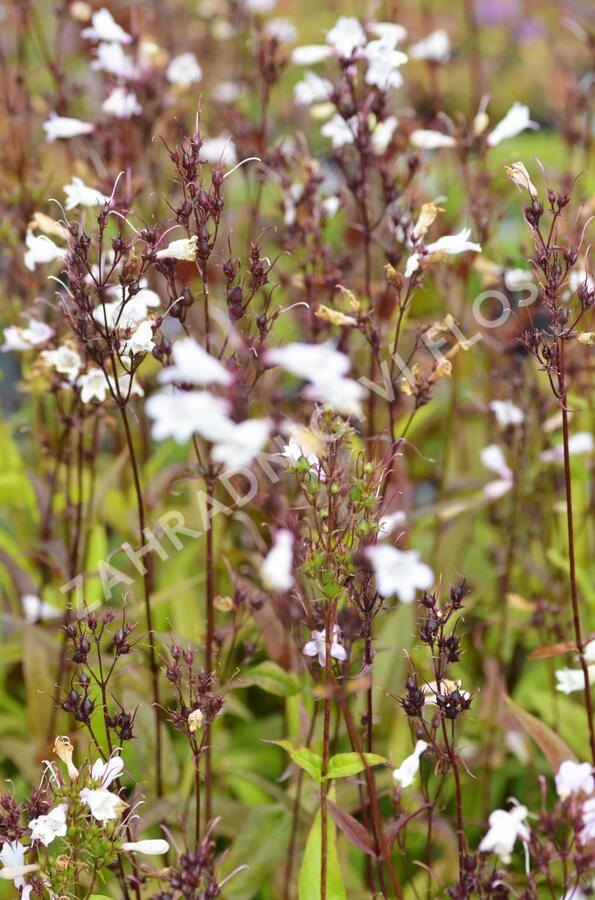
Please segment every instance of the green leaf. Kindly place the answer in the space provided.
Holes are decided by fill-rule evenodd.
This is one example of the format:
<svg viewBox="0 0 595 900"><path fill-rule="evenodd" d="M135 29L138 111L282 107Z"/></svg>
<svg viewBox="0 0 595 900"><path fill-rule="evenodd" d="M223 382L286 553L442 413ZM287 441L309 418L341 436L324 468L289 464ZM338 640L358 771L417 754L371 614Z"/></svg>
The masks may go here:
<svg viewBox="0 0 595 900"><path fill-rule="evenodd" d="M348 777L355 775L361 772L368 766L373 766L387 763L386 758L377 754L369 753L362 754L354 752L336 754L329 760L328 771L325 780ZM362 755L365 760L363 762Z"/></svg>
<svg viewBox="0 0 595 900"><path fill-rule="evenodd" d="M303 860L299 875L299 900L318 900L321 896L320 887L321 865L321 814L319 809L316 815L310 832L307 841ZM327 889L326 894L327 900L346 900L346 894L341 876L336 847L336 828L332 818L329 814L327 822Z"/></svg>
<svg viewBox="0 0 595 900"><path fill-rule="evenodd" d="M320 755L306 748L296 748L288 741L283 740L279 741L270 741L279 746L287 752L293 762L301 768L317 782L321 784L322 778L321 774L322 768L322 759Z"/></svg>
<svg viewBox="0 0 595 900"><path fill-rule="evenodd" d="M268 660L262 662L246 672L239 681L239 685L243 687L254 685L269 693L279 697L290 697L296 695L300 690L299 681L295 675L285 670L277 664Z"/></svg>

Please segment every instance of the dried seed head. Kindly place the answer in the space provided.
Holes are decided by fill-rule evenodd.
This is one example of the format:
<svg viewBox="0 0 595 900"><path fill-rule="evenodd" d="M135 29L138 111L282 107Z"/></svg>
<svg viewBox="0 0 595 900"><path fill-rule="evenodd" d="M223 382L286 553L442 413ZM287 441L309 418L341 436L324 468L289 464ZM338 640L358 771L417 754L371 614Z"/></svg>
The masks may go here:
<svg viewBox="0 0 595 900"><path fill-rule="evenodd" d="M204 716L202 711L197 708L190 713L188 717L188 728L190 733L194 733L197 729L201 727L204 721Z"/></svg>

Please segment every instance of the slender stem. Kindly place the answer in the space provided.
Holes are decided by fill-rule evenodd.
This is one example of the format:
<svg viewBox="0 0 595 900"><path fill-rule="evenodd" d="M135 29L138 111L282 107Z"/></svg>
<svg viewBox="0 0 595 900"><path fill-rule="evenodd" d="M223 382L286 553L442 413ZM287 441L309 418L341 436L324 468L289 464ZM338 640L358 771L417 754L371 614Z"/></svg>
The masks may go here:
<svg viewBox="0 0 595 900"><path fill-rule="evenodd" d="M212 475L210 467L206 479L207 504L206 517L206 632L205 667L208 674L213 672L214 621L214 598L215 588L212 517L211 513L213 504L214 490ZM205 831L212 817L212 787L211 730L210 723L206 728L205 765Z"/></svg>
<svg viewBox="0 0 595 900"><path fill-rule="evenodd" d="M459 863L459 883L462 879L464 870L464 862L466 854L466 843L463 819L463 812L462 795L459 769L458 764L454 750L449 738L444 717L442 717L441 722L442 730L446 748L453 774L455 783L455 789L457 820L458 853Z"/></svg>
<svg viewBox="0 0 595 900"><path fill-rule="evenodd" d="M573 623L576 645L584 680L584 696L588 725L591 754L595 765L595 734L590 682L588 666L585 657L585 649L582 633L576 575L571 473L570 468L569 435L568 423L567 392L565 373L564 338L558 338L558 348L559 370L558 374L561 403L563 432L564 474L566 501L569 567L569 575Z"/></svg>
<svg viewBox="0 0 595 900"><path fill-rule="evenodd" d="M320 790L321 834L321 867L320 886L321 900L326 900L327 894L327 866L328 844L328 782L324 779L328 771L331 710L331 686L332 682L331 661L331 637L334 620L334 607L328 603L325 627L325 638L324 697L322 772L323 779Z"/></svg>
<svg viewBox="0 0 595 900"><path fill-rule="evenodd" d="M159 797L163 796L162 764L161 725L159 707L159 693L157 657L150 599L152 588L152 573L151 558L147 555L144 570L143 580L146 623L148 634L153 707L155 720L155 755L156 777L156 792ZM138 512L140 546L143 544L145 528L145 516L143 496L136 456L126 409L124 405L119 405L122 420L132 468Z"/></svg>

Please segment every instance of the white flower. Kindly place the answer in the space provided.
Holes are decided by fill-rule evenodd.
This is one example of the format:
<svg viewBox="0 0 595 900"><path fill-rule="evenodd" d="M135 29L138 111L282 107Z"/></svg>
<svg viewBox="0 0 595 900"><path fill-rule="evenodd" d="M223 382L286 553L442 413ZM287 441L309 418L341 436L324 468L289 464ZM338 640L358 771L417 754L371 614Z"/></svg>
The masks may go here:
<svg viewBox="0 0 595 900"><path fill-rule="evenodd" d="M378 525L378 536L381 538L386 538L399 526L405 525L406 521L406 514L402 509L389 514L383 515L380 519Z"/></svg>
<svg viewBox="0 0 595 900"><path fill-rule="evenodd" d="M342 59L348 59L352 57L355 51L366 44L367 40L366 35L360 23L356 18L341 16L333 28L327 34L326 38L327 42L336 52Z"/></svg>
<svg viewBox="0 0 595 900"><path fill-rule="evenodd" d="M226 423L222 422L217 434L213 438L215 444L211 452L211 457L214 462L223 465L225 474L229 475L245 467L249 466L254 459L263 449L269 437L271 429L271 422L266 419L248 419L238 424L229 419Z"/></svg>
<svg viewBox="0 0 595 900"><path fill-rule="evenodd" d="M450 255L454 255L469 251L476 252L481 252L481 246L474 242L469 241L471 230L468 228L463 228L456 234L443 236L436 241L426 246L426 251L431 254L438 253L446 253Z"/></svg>
<svg viewBox="0 0 595 900"><path fill-rule="evenodd" d="M404 760L400 767L394 770L393 775L394 780L403 788L407 788L412 784L419 769L421 755L428 748L428 743L422 740L418 740L413 753Z"/></svg>
<svg viewBox="0 0 595 900"><path fill-rule="evenodd" d="M45 323L35 319L29 319L27 326L23 327L17 326L10 326L4 330L4 342L0 348L3 351L25 351L44 343L54 334L53 329Z"/></svg>
<svg viewBox="0 0 595 900"><path fill-rule="evenodd" d="M501 428L505 428L522 424L524 420L524 415L523 410L518 407L510 401L493 400L489 405L490 409L494 414L498 424Z"/></svg>
<svg viewBox="0 0 595 900"><path fill-rule="evenodd" d="M144 397L144 392L136 379L128 373L125 373L117 377L117 386L120 396L124 398L131 396L135 396ZM114 391L114 393L117 393L114 378L108 377L108 380Z"/></svg>
<svg viewBox="0 0 595 900"><path fill-rule="evenodd" d="M294 85L294 97L297 104L304 105L310 105L314 103L326 101L330 98L333 90L333 84L329 80L319 76L315 73L309 70L304 73L303 79Z"/></svg>
<svg viewBox="0 0 595 900"><path fill-rule="evenodd" d="M366 548L365 553L371 564L376 577L377 589L380 596L385 597L396 594L402 603L410 603L415 599L416 590L427 590L431 588L434 582L434 575L431 568L421 561L419 551L415 550L403 551L386 544L379 544Z"/></svg>
<svg viewBox="0 0 595 900"><path fill-rule="evenodd" d="M528 287L534 284L533 273L529 270L517 268L513 269L507 269L504 273L504 284L507 290L514 292Z"/></svg>
<svg viewBox="0 0 595 900"><path fill-rule="evenodd" d="M88 39L97 41L114 42L127 44L132 41L131 36L119 25L115 21L110 11L105 7L93 13L91 21L93 25L85 29L81 32L81 36Z"/></svg>
<svg viewBox="0 0 595 900"><path fill-rule="evenodd" d="M96 760L91 769L91 778L95 781L99 781L102 788L106 789L114 781L119 778L123 771L124 765L122 758L116 753L109 758L106 762L100 759Z"/></svg>
<svg viewBox="0 0 595 900"><path fill-rule="evenodd" d="M591 794L595 791L595 780L592 773L592 765L587 762L579 764L571 760L565 760L561 764L555 776L556 791L560 800L565 800L571 795L580 793Z"/></svg>
<svg viewBox="0 0 595 900"><path fill-rule="evenodd" d="M414 253L409 256L406 265L404 275L406 278L410 278L415 272L419 270L420 263L419 260L419 253Z"/></svg>
<svg viewBox="0 0 595 900"><path fill-rule="evenodd" d="M556 690L567 695L576 692L584 690L584 677L582 669L576 669L564 668L555 671L557 683ZM595 684L595 665L588 665L589 685Z"/></svg>
<svg viewBox="0 0 595 900"><path fill-rule="evenodd" d="M134 842L126 842L121 846L121 850L125 852L136 852L148 855L163 855L169 851L169 843L163 839L146 839Z"/></svg>
<svg viewBox="0 0 595 900"><path fill-rule="evenodd" d="M371 139L372 149L376 155L383 155L386 151L392 139L395 130L398 124L398 120L395 116L390 116L378 123L372 132Z"/></svg>
<svg viewBox="0 0 595 900"><path fill-rule="evenodd" d="M189 51L173 58L168 65L166 72L166 76L169 82L181 88L186 88L201 81L202 77L202 70L194 53Z"/></svg>
<svg viewBox="0 0 595 900"><path fill-rule="evenodd" d="M580 839L583 845L595 840L595 797L592 797L584 802L582 809L583 817L583 828L580 833Z"/></svg>
<svg viewBox="0 0 595 900"><path fill-rule="evenodd" d="M487 136L487 142L489 146L496 146L504 140L514 137L526 129L538 129L540 125L530 120L529 107L519 102L515 102L505 116Z"/></svg>
<svg viewBox="0 0 595 900"><path fill-rule="evenodd" d="M499 809L492 812L488 819L489 829L481 841L479 847L480 852L494 852L505 865L510 862L512 852L517 839L527 843L531 837L526 821L528 811L526 807L517 804L509 811Z"/></svg>
<svg viewBox="0 0 595 900"><path fill-rule="evenodd" d="M450 56L450 41L448 33L443 29L437 29L430 34L425 38L412 45L408 51L411 58L431 61L439 63L446 63Z"/></svg>
<svg viewBox="0 0 595 900"><path fill-rule="evenodd" d="M341 204L340 198L335 195L331 195L323 200L321 205L323 210L325 214L328 218L332 218L336 214L340 208Z"/></svg>
<svg viewBox="0 0 595 900"><path fill-rule="evenodd" d="M282 43L290 44L295 42L297 38L297 31L294 25L289 19L283 17L279 17L267 21L264 28L265 33L271 37Z"/></svg>
<svg viewBox="0 0 595 900"><path fill-rule="evenodd" d="M185 238L173 241L168 246L157 251L156 256L157 259L173 259L185 261L195 261L196 258L198 237L193 235L191 238Z"/></svg>
<svg viewBox="0 0 595 900"><path fill-rule="evenodd" d="M127 805L115 794L103 788L95 789L83 788L79 795L81 799L89 808L92 815L97 821L104 822L118 819Z"/></svg>
<svg viewBox="0 0 595 900"><path fill-rule="evenodd" d="M520 161L509 166L505 166L505 171L508 178L521 190L526 189L533 200L537 200L538 194L537 189L532 182L529 174L524 164Z"/></svg>
<svg viewBox="0 0 595 900"><path fill-rule="evenodd" d="M105 112L119 119L125 119L142 113L142 108L138 101L136 94L122 86L117 86L111 92L109 96L103 101L102 108Z"/></svg>
<svg viewBox="0 0 595 900"><path fill-rule="evenodd" d="M308 399L328 407L343 415L349 416L362 417L363 413L361 402L368 394L368 389L355 380L347 378L316 378L304 391L304 396ZM310 376L314 379L315 373Z"/></svg>
<svg viewBox="0 0 595 900"><path fill-rule="evenodd" d="M29 898L31 888L25 887L25 881L23 876L39 870L40 866L37 864L25 864L24 859L25 852L29 849L25 847L18 841L4 842L0 850L0 862L3 866L0 869L0 878L4 880L12 880L16 889L23 889L19 894L19 898Z"/></svg>
<svg viewBox="0 0 595 900"><path fill-rule="evenodd" d="M153 423L151 434L154 440L160 441L172 436L179 444L187 441L195 433L201 434L206 440L212 440L215 435L219 435L222 427L227 427L229 420L226 414L229 408L227 402L206 391L169 391L155 394L147 400L145 408Z"/></svg>
<svg viewBox="0 0 595 900"><path fill-rule="evenodd" d="M32 594L25 594L21 596L21 603L25 620L27 623L32 624L39 621L48 621L62 617L62 612L55 607L41 600L39 596Z"/></svg>
<svg viewBox="0 0 595 900"><path fill-rule="evenodd" d="M132 298L126 297L125 302L121 299L102 304L93 311L94 320L104 327L126 330L137 325L148 316L148 308L154 308L160 306L160 298L155 292L143 286ZM121 289L117 288L116 293L121 296Z"/></svg>
<svg viewBox="0 0 595 900"><path fill-rule="evenodd" d="M155 346L153 339L153 334L155 326L155 322L149 318L140 323L131 336L120 345L120 352L132 355L150 352Z"/></svg>
<svg viewBox="0 0 595 900"><path fill-rule="evenodd" d="M570 455L584 455L592 452L594 447L594 442L593 435L589 432L577 432L569 438L568 447ZM564 457L564 451L562 444L545 451L540 454L540 459L544 462L548 462L563 463Z"/></svg>
<svg viewBox="0 0 595 900"><path fill-rule="evenodd" d="M260 14L269 12L276 7L277 0L244 0L244 5L249 11Z"/></svg>
<svg viewBox="0 0 595 900"><path fill-rule="evenodd" d="M312 640L307 642L303 649L304 655L311 657L317 656L319 664L323 668L326 664L326 628L321 631L312 631ZM339 641L341 632L339 626L335 624L333 627L333 635L331 643L330 652L331 657L340 661L345 661L348 657L345 649Z"/></svg>
<svg viewBox="0 0 595 900"><path fill-rule="evenodd" d="M394 47L401 42L407 37L407 31L402 25L389 22L381 22L377 23L371 23L368 27L368 31L375 36L383 39Z"/></svg>
<svg viewBox="0 0 595 900"><path fill-rule="evenodd" d="M68 211L80 206L90 207L97 206L102 206L110 199L99 191L86 185L80 178L73 176L71 184L65 185L63 189L67 198L65 208Z"/></svg>
<svg viewBox="0 0 595 900"><path fill-rule="evenodd" d="M51 113L49 119L43 124L43 128L46 133L46 140L51 143L57 139L67 139L91 133L94 129L94 125L74 118L57 116L55 113Z"/></svg>
<svg viewBox="0 0 595 900"><path fill-rule="evenodd" d="M187 337L175 342L172 349L173 364L162 370L158 376L158 382L163 383L177 382L182 384L207 385L213 384L230 385L233 381L233 377L221 362L206 352L200 344L192 337Z"/></svg>
<svg viewBox="0 0 595 900"><path fill-rule="evenodd" d="M241 96L244 91L244 86L233 81L222 81L211 90L211 97L215 102L225 104L231 104Z"/></svg>
<svg viewBox="0 0 595 900"><path fill-rule="evenodd" d="M494 443L482 449L480 456L481 461L484 466L499 475L499 480L491 482L484 486L484 492L491 499L496 499L511 490L513 486L513 472L507 464L502 451L500 447Z"/></svg>
<svg viewBox="0 0 595 900"><path fill-rule="evenodd" d="M28 827L31 831L31 837L32 841L39 841L47 847L56 837L62 837L66 835L67 829L67 814L68 808L67 804L63 803L57 806L47 814L38 817L30 822Z"/></svg>
<svg viewBox="0 0 595 900"><path fill-rule="evenodd" d="M28 249L24 255L24 264L29 271L34 271L37 264L44 264L52 262L58 259L63 259L66 253L65 249L58 247L50 238L45 235L34 235L32 231L28 230L26 234L25 242Z"/></svg>
<svg viewBox="0 0 595 900"><path fill-rule="evenodd" d="M291 60L295 65L314 65L332 56L332 49L324 45L306 45L296 48L292 51Z"/></svg>
<svg viewBox="0 0 595 900"><path fill-rule="evenodd" d="M398 69L407 62L408 58L402 51L396 50L392 44L384 37L374 41L370 41L363 52L368 60L368 65L365 78L367 84L376 86L384 91L402 86L403 78Z"/></svg>
<svg viewBox="0 0 595 900"><path fill-rule="evenodd" d="M287 445L285 445L281 454L291 462L297 462L303 458L310 464L311 469L318 470L319 461L318 457L315 453L306 451L304 449L297 438L291 435Z"/></svg>
<svg viewBox="0 0 595 900"><path fill-rule="evenodd" d="M229 134L224 133L216 137L204 140L201 146L200 155L201 160L212 164L221 165L227 168L235 166L237 162L237 153L234 141Z"/></svg>
<svg viewBox="0 0 595 900"><path fill-rule="evenodd" d="M413 146L422 149L431 150L455 146L456 142L455 138L434 130L416 129L410 135L410 141Z"/></svg>
<svg viewBox="0 0 595 900"><path fill-rule="evenodd" d="M324 124L321 130L321 134L331 140L333 148L338 149L342 147L353 143L357 134L358 128L358 122L357 115L346 121L340 114L336 113L329 121Z"/></svg>
<svg viewBox="0 0 595 900"><path fill-rule="evenodd" d="M316 381L339 378L347 373L351 366L351 361L347 355L337 350L331 340L323 343L311 344L303 342L294 342L281 347L269 349L265 358L268 363L274 365L279 365L287 371L296 376L308 380Z"/></svg>
<svg viewBox="0 0 595 900"><path fill-rule="evenodd" d="M294 584L294 579L292 574L294 534L287 529L281 529L275 534L273 546L264 559L260 567L260 576L263 583L268 589L283 592L288 591Z"/></svg>
<svg viewBox="0 0 595 900"><path fill-rule="evenodd" d="M70 382L74 383L82 367L82 361L79 353L67 346L64 345L53 351L43 351L40 355L48 365L61 374L65 375Z"/></svg>
<svg viewBox="0 0 595 900"><path fill-rule="evenodd" d="M80 390L80 396L82 403L86 404L95 399L102 403L106 398L107 392L109 387L107 378L102 370L98 368L92 368L87 372L79 376L76 382Z"/></svg>
<svg viewBox="0 0 595 900"><path fill-rule="evenodd" d="M97 55L90 65L91 70L102 71L124 80L133 80L138 75L136 67L132 59L127 56L121 44L114 42L104 43L99 44L96 51Z"/></svg>

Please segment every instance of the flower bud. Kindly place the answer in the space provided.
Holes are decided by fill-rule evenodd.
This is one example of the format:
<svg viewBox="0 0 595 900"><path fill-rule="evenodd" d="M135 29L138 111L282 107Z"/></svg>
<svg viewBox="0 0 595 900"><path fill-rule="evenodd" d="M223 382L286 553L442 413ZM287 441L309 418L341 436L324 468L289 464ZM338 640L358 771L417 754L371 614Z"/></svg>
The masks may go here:
<svg viewBox="0 0 595 900"><path fill-rule="evenodd" d="M79 771L74 765L72 761L73 752L74 748L68 736L57 736L54 745L54 752L67 767L68 774L71 780L76 780L79 775Z"/></svg>

